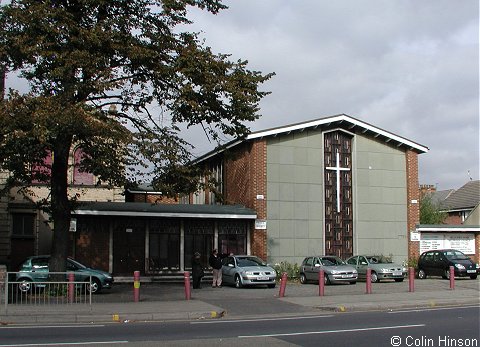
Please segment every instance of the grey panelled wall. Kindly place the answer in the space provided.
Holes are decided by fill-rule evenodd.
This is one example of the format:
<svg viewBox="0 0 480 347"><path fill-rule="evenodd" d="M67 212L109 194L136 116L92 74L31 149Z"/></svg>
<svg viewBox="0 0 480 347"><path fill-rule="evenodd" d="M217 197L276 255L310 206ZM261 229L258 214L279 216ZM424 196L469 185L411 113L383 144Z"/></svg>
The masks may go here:
<svg viewBox="0 0 480 347"><path fill-rule="evenodd" d="M323 159L322 132L313 130L302 131L267 139L267 232L268 261L272 263L283 261L299 264L307 254L321 253L323 248Z"/></svg>
<svg viewBox="0 0 480 347"><path fill-rule="evenodd" d="M356 243L354 247L354 253L370 253L392 255L395 261L400 262L407 260L408 256L407 223L407 194L406 159L404 151L377 141L357 135L355 141L354 183L356 188L354 192L355 212L355 235Z"/></svg>
<svg viewBox="0 0 480 347"><path fill-rule="evenodd" d="M275 263L283 261L300 264L306 255L319 254L324 253L323 160L323 135L319 129L292 133L268 138L267 145L267 232L268 262ZM373 253L393 256L395 261L403 261L407 259L407 211L406 162L404 151L379 141L356 134L353 139L353 166L354 240L354 253Z"/></svg>

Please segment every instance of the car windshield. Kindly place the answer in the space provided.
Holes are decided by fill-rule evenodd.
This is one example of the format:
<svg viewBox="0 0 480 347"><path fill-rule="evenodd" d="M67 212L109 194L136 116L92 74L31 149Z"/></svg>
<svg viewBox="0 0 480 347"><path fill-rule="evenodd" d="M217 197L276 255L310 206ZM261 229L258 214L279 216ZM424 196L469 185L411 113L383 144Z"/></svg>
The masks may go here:
<svg viewBox="0 0 480 347"><path fill-rule="evenodd" d="M325 266L329 266L344 265L346 264L343 260L337 257L323 257L321 258L320 258L323 265Z"/></svg>
<svg viewBox="0 0 480 347"><path fill-rule="evenodd" d="M260 259L256 257L246 257L242 258L237 258L237 263L239 267L258 266L266 266L266 263L264 262Z"/></svg>
<svg viewBox="0 0 480 347"><path fill-rule="evenodd" d="M372 264L381 263L392 263L392 260L382 255L378 256L367 256L368 261Z"/></svg>
<svg viewBox="0 0 480 347"><path fill-rule="evenodd" d="M448 251L444 253L448 260L464 260L471 259L462 253L463 252L457 251Z"/></svg>
<svg viewBox="0 0 480 347"><path fill-rule="evenodd" d="M86 267L86 266L70 258L69 257L68 261L75 265L76 268L81 269L85 269Z"/></svg>

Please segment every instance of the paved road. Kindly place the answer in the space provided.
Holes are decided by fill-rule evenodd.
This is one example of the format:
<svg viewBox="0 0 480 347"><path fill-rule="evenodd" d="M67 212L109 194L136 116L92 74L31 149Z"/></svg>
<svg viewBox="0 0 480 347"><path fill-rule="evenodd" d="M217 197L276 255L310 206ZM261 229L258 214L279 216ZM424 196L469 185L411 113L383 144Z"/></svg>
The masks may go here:
<svg viewBox="0 0 480 347"><path fill-rule="evenodd" d="M154 345L180 346L191 345L203 346L222 345L242 346L261 345L290 346L355 346L359 347L382 346L455 346L460 341L465 345L478 345L480 339L478 333L479 320L478 307L465 307L463 308L448 308L414 311L334 313L313 316L281 317L262 319L205 320L204 321L159 323L138 323L125 325L107 324L6 327L0 327L0 347L10 345L22 346L87 344L94 345L119 345L128 343L135 346Z"/></svg>
<svg viewBox="0 0 480 347"><path fill-rule="evenodd" d="M273 288L260 287L244 288L238 289L233 287L211 288L208 284L204 284L201 290L192 290L192 300L200 300L215 306L222 307L228 312L228 316L262 315L273 314L311 312L313 308L295 304L288 301L289 298L303 298L318 296L318 284L309 284L303 285L291 282L287 284L285 295L286 300L278 301L279 287ZM156 301L184 300L185 296L184 286L180 283L147 283L140 286L140 300L144 302ZM100 302L104 303L129 301L133 300L133 284L121 283L114 286L111 291L105 291L93 297L95 302ZM364 295L366 288L365 282L359 282L354 285L346 284L326 285L325 290L325 297L340 295ZM438 278L415 280L415 292L425 292L443 290L450 292L449 281ZM391 294L408 292L409 286L408 281L400 282L389 281L372 284L374 294ZM468 289L477 290L480 296L480 280L459 279L454 282L457 292L451 291L453 295L460 295L462 289Z"/></svg>

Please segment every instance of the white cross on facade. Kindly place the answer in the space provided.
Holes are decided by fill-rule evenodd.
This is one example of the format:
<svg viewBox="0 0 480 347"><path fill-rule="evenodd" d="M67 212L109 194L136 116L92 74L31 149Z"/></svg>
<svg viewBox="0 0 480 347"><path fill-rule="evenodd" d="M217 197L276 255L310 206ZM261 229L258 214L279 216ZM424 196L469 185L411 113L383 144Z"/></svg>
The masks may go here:
<svg viewBox="0 0 480 347"><path fill-rule="evenodd" d="M348 171L351 169L347 168L340 167L340 158L339 153L337 150L336 157L336 166L332 167L326 167L327 170L332 170L336 171L336 187L337 187L336 191L337 203L337 212L340 212L340 171Z"/></svg>

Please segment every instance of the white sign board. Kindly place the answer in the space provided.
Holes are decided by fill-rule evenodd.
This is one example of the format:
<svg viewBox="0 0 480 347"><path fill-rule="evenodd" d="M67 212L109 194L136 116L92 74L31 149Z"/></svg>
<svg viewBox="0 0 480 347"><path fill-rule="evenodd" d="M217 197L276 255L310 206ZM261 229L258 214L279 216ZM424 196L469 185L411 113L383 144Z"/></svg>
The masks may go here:
<svg viewBox="0 0 480 347"><path fill-rule="evenodd" d="M410 232L410 241L420 241L421 239L420 233L418 232Z"/></svg>
<svg viewBox="0 0 480 347"><path fill-rule="evenodd" d="M267 221L262 219L259 219L255 220L255 229L260 230L266 230L267 228Z"/></svg>
<svg viewBox="0 0 480 347"><path fill-rule="evenodd" d="M475 254L475 237L473 233L421 233L420 248L421 253L425 251L431 250L442 249L455 249L460 251L466 254Z"/></svg>
<svg viewBox="0 0 480 347"><path fill-rule="evenodd" d="M77 230L77 220L74 218L73 217L70 221L70 225L69 230L71 232L76 232Z"/></svg>

